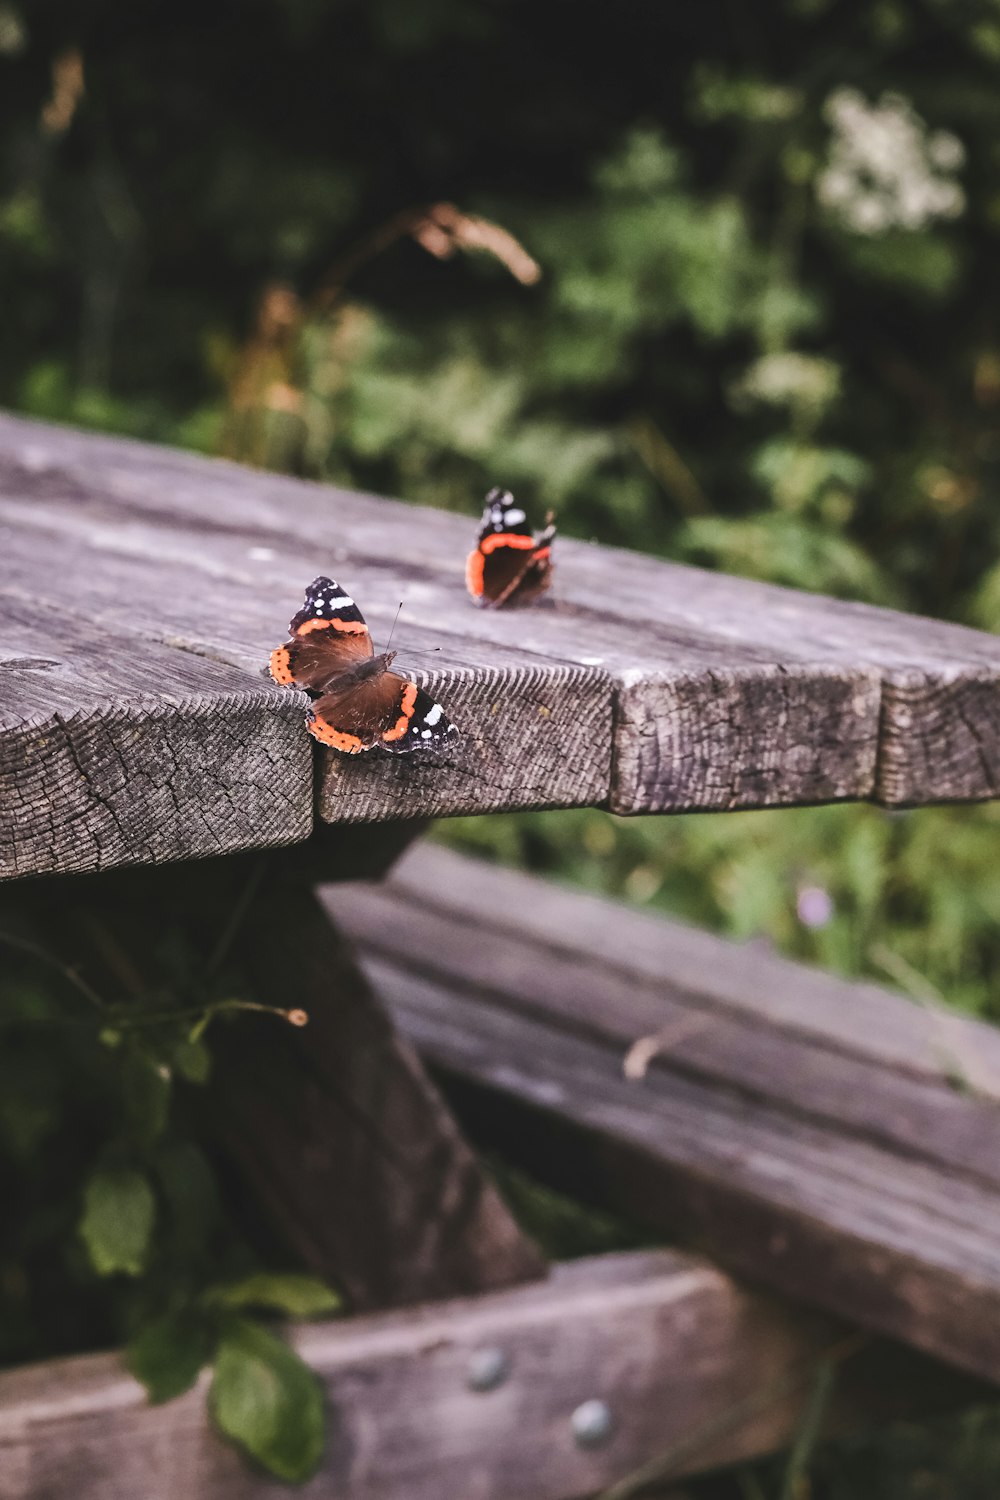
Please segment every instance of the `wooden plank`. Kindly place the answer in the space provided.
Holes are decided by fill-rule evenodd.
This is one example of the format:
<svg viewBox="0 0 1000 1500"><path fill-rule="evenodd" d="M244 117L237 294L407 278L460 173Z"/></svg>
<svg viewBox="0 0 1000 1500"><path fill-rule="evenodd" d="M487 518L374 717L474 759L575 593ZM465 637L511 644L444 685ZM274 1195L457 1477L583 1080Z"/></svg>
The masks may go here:
<svg viewBox="0 0 1000 1500"><path fill-rule="evenodd" d="M719 664L706 671L683 671L676 668L624 668L617 680L615 769L609 807L620 814L753 808L858 799L872 796L875 786L880 694L878 675L861 664L852 667L795 661L792 651L782 651L774 665L744 664L732 647L722 647Z"/></svg>
<svg viewBox="0 0 1000 1500"><path fill-rule="evenodd" d="M440 851L411 854L385 891L344 887L323 897L361 949L364 967L404 1032L443 1075L474 1133L570 1190L593 1196L668 1233L687 1232L731 1268L991 1377L1000 1377L1000 1169L1000 1119L994 1101L957 1093L947 1082L956 1055L978 1058L983 1078L997 1058L997 1035L976 1022L957 1025L940 1055L926 1015L870 985L857 997L846 983L731 945L666 924L658 946L632 915L589 898L574 922L564 922L569 895L548 899L542 882L488 871ZM645 1076L626 1078L622 1062L640 1037L659 1037L647 1051ZM836 1014L840 1005L856 1020L869 1019L854 1035ZM672 970L671 938L680 934L678 974Z"/></svg>
<svg viewBox="0 0 1000 1500"><path fill-rule="evenodd" d="M395 864L390 884L370 889L362 885L337 895L334 907L356 936L369 940L360 924L382 903L392 903L381 915L380 951L397 951L398 925L415 906L412 941L434 914L470 933L470 944L453 931L438 941L438 953L447 953L449 967L458 964L467 948L490 942L489 957L478 967L482 986L533 1002L534 978L543 981L550 964L579 960L581 972L600 973L602 986L624 978L629 993L599 1008L595 1021L601 1033L626 1045L655 1029L660 1006L684 1006L719 1022L744 1022L747 1028L809 1043L829 1054L878 1065L898 1077L909 1076L943 1085L952 1099L956 1080L974 1096L1000 1103L1000 1029L943 1007L930 1009L869 980L846 980L819 968L784 958L764 944L723 939L685 923L548 879L462 856L440 845L424 842ZM690 1044L680 1036L665 1050L680 1056ZM558 1002L558 986L543 999L546 1009Z"/></svg>
<svg viewBox="0 0 1000 1500"><path fill-rule="evenodd" d="M750 642L785 666L799 662L834 673L839 669L860 685L868 673L882 685L874 781L869 795L888 806L992 797L1000 791L1000 755L998 751L1000 639L965 627L697 569L668 564L611 549L576 551L573 582L576 599L602 587L613 594L616 617L636 622L653 620L740 646ZM646 811L648 796L641 778L624 776L611 801L615 811ZM812 742L808 738L798 742L799 756ZM788 752L794 756L795 741L787 736Z"/></svg>
<svg viewBox="0 0 1000 1500"><path fill-rule="evenodd" d="M320 565L347 578L377 625L385 627L402 594L415 647L442 645L441 665L539 666L598 670L612 683L616 712L614 768L602 795L595 789L608 764L600 757L586 796L623 812L768 805L871 796L892 804L992 796L1000 783L994 751L1000 693L1000 641L975 632L560 539L555 597L539 608L517 612L473 612L464 596L460 574L473 523L464 519L114 440L82 435L0 419L0 474L9 518L60 530L94 547L182 558L203 579L228 577L273 599L273 617L288 611L287 595ZM567 795L551 788L552 733L538 741L536 718L517 715L521 682L515 671L509 682L509 720L469 748L478 791L459 770L430 779L438 802L468 808L496 782L499 749L520 766L537 746L540 768L527 782L548 806ZM375 817L383 795L393 817L404 811L394 782L402 770L363 764L350 769L330 760L336 777L324 786L324 817ZM591 679L572 680L556 706L568 749L595 731L585 711L574 726L571 700ZM472 683L457 675L456 710L466 703L477 733L481 703ZM356 775L361 787L355 804L346 789Z"/></svg>
<svg viewBox="0 0 1000 1500"><path fill-rule="evenodd" d="M656 980L637 981L623 946L619 964L562 947L562 940L527 943L505 926L490 927L487 912L446 914L380 893L362 895L351 889L330 894L329 906L372 962L391 956L394 962L443 979L466 994L510 997L520 1011L609 1043L623 1068L628 1058L641 1059L639 1070L652 1064L721 1083L751 1100L772 1101L801 1117L825 1123L1000 1188L1000 1113L994 1101L958 1093L945 1072L955 1055L942 1053L935 1071L922 1076L891 1069L863 1039L854 1052L754 1016L748 1003L731 1010L712 993L713 966L708 965L695 991L678 990L668 966ZM934 1045L931 1024L918 1012L928 1054ZM954 1035L962 1055L975 1056L969 1036ZM785 996L808 1006L801 989L788 988Z"/></svg>
<svg viewBox="0 0 1000 1500"><path fill-rule="evenodd" d="M606 606L609 593L566 586L555 606L515 613L473 611L465 597L462 570L470 539L460 519L422 510L416 526L412 508L337 491L333 510L323 489L269 476L260 484L254 505L242 503L240 513L277 555L295 545L329 546L373 620L387 628L402 592L408 616L442 648L442 661L473 639L484 644L495 663L513 651L615 678L623 706L619 767L612 787L610 757L599 760L605 789L580 800L603 801L610 789L622 811L744 806L867 795L873 785L879 715L878 677L870 671L809 661L747 641L719 640L649 614L640 630ZM135 452L124 472L113 450L104 469L43 470L50 496L43 519L23 498L21 515L38 522L82 525L79 500L63 512L55 497L100 474L89 523L105 526L104 545L140 545L134 518L138 506L156 529L148 544L163 556L165 456L158 455L154 479L143 482ZM208 528L207 515L234 511L232 475L245 472L213 463L196 495L190 486L189 459L178 467L170 488L171 501L200 532ZM493 728L505 762L529 770L533 746L544 751L557 725L541 741L530 708L520 737L516 713L498 726L479 720L487 744L473 746L473 767L485 759L483 787L498 781L489 732ZM567 749L577 763L593 739L592 716L566 709ZM393 781L407 770L374 762L346 769L330 759L340 781ZM636 809L626 808L616 787L638 756L648 776L638 789ZM216 521L210 548L187 545L193 560L218 572L223 528ZM320 803L324 816L343 815L345 805L332 788ZM8 514L17 501L14 480L8 486ZM559 697L543 705L555 716L563 709ZM449 691L448 679L434 678L435 690ZM594 550L570 545L570 558ZM128 515L127 541L119 540Z"/></svg>
<svg viewBox="0 0 1000 1500"><path fill-rule="evenodd" d="M610 681L596 669L554 662L518 661L509 659L504 665L416 672L412 675L446 706L463 733L458 746L447 758L367 756L354 761L332 753L324 754L319 779L317 813L332 823L373 822L389 817L420 817L603 804L611 773L612 713Z"/></svg>
<svg viewBox="0 0 1000 1500"><path fill-rule="evenodd" d="M0 596L0 878L160 862L293 842L306 837L312 825L312 766L293 707L270 685L189 653L153 646L138 655L128 640L63 611L57 630L47 629L37 606Z"/></svg>
<svg viewBox="0 0 1000 1500"><path fill-rule="evenodd" d="M547 1285L296 1329L293 1341L326 1385L332 1429L319 1475L294 1493L343 1500L434 1500L454 1494L484 1500L581 1500L693 1436L677 1472L694 1472L765 1453L787 1443L802 1416L818 1358L843 1337L822 1319L793 1316L742 1290L705 1263L663 1252L605 1257L559 1266ZM71 1492L76 1500L210 1500L245 1500L293 1492L252 1470L208 1429L203 1388L164 1406L152 1407L114 1355L96 1355L0 1374L0 1500L41 1500ZM979 1393L933 1365L881 1344L856 1353L841 1370L831 1425L843 1428ZM596 1398L609 1403L614 1429L604 1446L581 1448L572 1437L571 1415L582 1402ZM471 1389L470 1368L483 1350L499 1349L510 1373L493 1391ZM732 1425L709 1431L728 1412ZM762 1397L749 1412L741 1403Z"/></svg>

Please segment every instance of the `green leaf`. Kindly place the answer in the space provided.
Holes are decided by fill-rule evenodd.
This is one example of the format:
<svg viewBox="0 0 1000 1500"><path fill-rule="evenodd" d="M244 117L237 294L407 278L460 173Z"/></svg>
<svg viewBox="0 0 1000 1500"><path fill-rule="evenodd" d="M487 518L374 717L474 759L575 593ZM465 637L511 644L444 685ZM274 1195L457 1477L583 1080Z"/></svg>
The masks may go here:
<svg viewBox="0 0 1000 1500"><path fill-rule="evenodd" d="M85 1189L84 1212L80 1225L80 1231L86 1243L93 1267L101 1276L119 1272L138 1276L144 1268L155 1215L155 1198L146 1177L135 1169L117 1169L100 1169L91 1176Z"/></svg>
<svg viewBox="0 0 1000 1500"><path fill-rule="evenodd" d="M255 1323L236 1318L226 1325L217 1353L209 1407L220 1430L280 1479L296 1483L310 1477L319 1465L324 1443L322 1387L314 1374L288 1346Z"/></svg>
<svg viewBox="0 0 1000 1500"><path fill-rule="evenodd" d="M158 1403L171 1399L189 1389L195 1382L201 1369L211 1358L215 1335L211 1320L197 1310L185 1309L175 1314L167 1314L145 1325L129 1343L125 1355L127 1367L146 1387L151 1402Z"/></svg>
<svg viewBox="0 0 1000 1500"><path fill-rule="evenodd" d="M123 1072L123 1087L125 1106L129 1121L139 1140L146 1144L152 1144L162 1135L168 1119L171 1093L171 1073L166 1065L139 1048L133 1048L125 1057Z"/></svg>
<svg viewBox="0 0 1000 1500"><path fill-rule="evenodd" d="M341 1305L341 1298L318 1278L298 1273L258 1273L231 1284L213 1289L209 1296L213 1302L229 1308L260 1308L281 1312L293 1317L310 1317L338 1311Z"/></svg>
<svg viewBox="0 0 1000 1500"><path fill-rule="evenodd" d="M185 1081L199 1086L207 1083L211 1070L211 1055L206 1045L200 1040L192 1040L188 1038L176 1044L173 1054L174 1067Z"/></svg>

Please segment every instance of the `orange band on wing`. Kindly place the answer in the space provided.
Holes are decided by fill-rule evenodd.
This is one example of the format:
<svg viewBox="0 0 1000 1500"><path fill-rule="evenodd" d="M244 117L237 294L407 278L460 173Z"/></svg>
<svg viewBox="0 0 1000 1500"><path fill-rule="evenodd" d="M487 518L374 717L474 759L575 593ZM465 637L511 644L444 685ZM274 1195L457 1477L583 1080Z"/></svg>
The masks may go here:
<svg viewBox="0 0 1000 1500"><path fill-rule="evenodd" d="M362 739L354 735L336 730L322 721L312 717L307 722L307 727L310 733L321 742L341 752L351 754L360 752L364 747Z"/></svg>
<svg viewBox="0 0 1000 1500"><path fill-rule="evenodd" d="M534 548L536 544L533 537L527 535L502 533L489 535L479 540L479 550L484 556L489 554L500 546L508 547L525 550Z"/></svg>
<svg viewBox="0 0 1000 1500"><path fill-rule="evenodd" d="M356 621L346 621L316 617L305 621L296 630L296 635L303 635L322 628L332 628L340 632L350 634L368 634L368 626L362 622Z"/></svg>
<svg viewBox="0 0 1000 1500"><path fill-rule="evenodd" d="M382 739L386 741L394 741L401 738L407 732L414 712L414 706L418 691L416 685L412 683L408 683L403 692L401 702L402 714L392 729L385 731L382 735Z"/></svg>
<svg viewBox="0 0 1000 1500"><path fill-rule="evenodd" d="M477 550L469 555L466 566L466 581L468 591L475 597L481 596L484 590L484 584L483 580L485 559L481 551Z"/></svg>
<svg viewBox="0 0 1000 1500"><path fill-rule="evenodd" d="M286 647L282 646L271 652L269 663L269 671L272 678L281 685L290 685L295 681L290 668L290 662L289 653Z"/></svg>

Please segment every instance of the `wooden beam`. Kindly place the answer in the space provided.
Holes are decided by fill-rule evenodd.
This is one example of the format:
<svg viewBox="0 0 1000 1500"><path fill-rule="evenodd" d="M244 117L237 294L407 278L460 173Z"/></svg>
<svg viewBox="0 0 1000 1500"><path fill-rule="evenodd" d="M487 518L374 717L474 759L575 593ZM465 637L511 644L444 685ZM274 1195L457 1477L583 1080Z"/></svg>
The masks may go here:
<svg viewBox="0 0 1000 1500"><path fill-rule="evenodd" d="M148 643L139 652L127 636L62 612L57 629L41 627L39 599L0 600L0 880L29 875L101 870L288 844L306 838L313 824L312 761L295 708L274 686L197 655Z"/></svg>
<svg viewBox="0 0 1000 1500"><path fill-rule="evenodd" d="M447 1081L449 1094L472 1133L569 1191L608 1205L671 1236L685 1234L733 1270L925 1349L988 1378L1000 1379L1000 1125L996 1116L998 1036L988 1027L955 1019L942 1029L936 1017L872 985L860 987L598 901L555 892L532 878L489 870L443 851L411 854L384 891L345 887L324 897L361 949L364 967L403 1031ZM954 1089L967 1063L967 1084L988 1097Z"/></svg>
<svg viewBox="0 0 1000 1500"><path fill-rule="evenodd" d="M244 1018L217 1036L208 1118L213 1135L232 1159L277 1241L286 1245L299 1260L343 1289L356 1308L395 1305L516 1283L544 1275L544 1262L516 1224L463 1138L409 1045L396 1035L374 994L313 894L296 882L272 881L261 892L244 922L240 945L258 997L274 1005L307 1007L310 1019L306 1029L279 1028L264 1018Z"/></svg>
<svg viewBox="0 0 1000 1500"><path fill-rule="evenodd" d="M706 1264L664 1252L604 1257L560 1266L546 1285L296 1329L293 1340L328 1389L329 1439L319 1475L298 1493L349 1500L439 1500L445 1496L476 1496L478 1500L577 1500L625 1477L683 1439L686 1444L678 1469L690 1473L766 1453L787 1444L800 1421L821 1355L842 1343L843 1334L822 1319L792 1315L739 1288ZM113 1355L96 1355L0 1374L0 1500L40 1500L71 1492L75 1500L176 1500L251 1500L289 1491L253 1471L207 1426L203 1389L155 1408ZM969 1398L981 1389L891 1347L875 1344L854 1355L842 1368L831 1422L839 1428ZM572 1415L584 1402L596 1399L608 1403L612 1430L606 1442L587 1448L573 1439ZM496 1351L503 1378L490 1390L475 1389L472 1373L486 1351Z"/></svg>

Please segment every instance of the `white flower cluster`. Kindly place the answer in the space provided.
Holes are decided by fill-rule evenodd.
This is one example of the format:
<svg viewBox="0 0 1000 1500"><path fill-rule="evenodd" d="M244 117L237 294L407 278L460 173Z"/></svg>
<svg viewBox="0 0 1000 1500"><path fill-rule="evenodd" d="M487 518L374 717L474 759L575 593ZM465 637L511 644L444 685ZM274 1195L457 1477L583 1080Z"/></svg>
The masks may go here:
<svg viewBox="0 0 1000 1500"><path fill-rule="evenodd" d="M877 104L869 104L858 91L844 86L834 91L826 101L824 112L832 128L829 159L816 180L818 201L847 228L864 235L877 235L893 228L919 230L934 220L955 218L964 210L965 194L953 174L963 165L965 154L961 141L948 131L931 131L905 98L897 94L885 93Z"/></svg>
<svg viewBox="0 0 1000 1500"><path fill-rule="evenodd" d="M738 402L754 400L773 405L806 407L820 413L832 404L839 393L839 370L832 361L790 350L781 350L762 355L750 365L733 389L733 393Z"/></svg>

